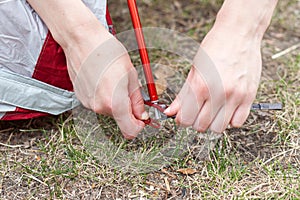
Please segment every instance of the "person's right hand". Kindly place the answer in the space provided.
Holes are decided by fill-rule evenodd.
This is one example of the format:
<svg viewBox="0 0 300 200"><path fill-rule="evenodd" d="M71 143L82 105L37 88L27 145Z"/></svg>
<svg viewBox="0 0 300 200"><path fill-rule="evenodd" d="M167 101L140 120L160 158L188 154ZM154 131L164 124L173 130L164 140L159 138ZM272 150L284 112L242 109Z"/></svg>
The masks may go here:
<svg viewBox="0 0 300 200"><path fill-rule="evenodd" d="M97 42L97 36L88 44L90 37L87 37L83 44L83 45L76 46L70 51L66 51L66 55L71 79L73 83L76 96L82 103L85 107L90 109L97 113L112 116L116 121L125 138L132 139L142 130L145 125L141 120L145 120L149 118L147 112L145 112L143 99L140 92L140 86L138 80L137 73L131 62L130 58L124 46L114 37L112 37L106 30L102 30L98 35L101 36L101 41ZM81 55L77 54L81 51Z"/></svg>

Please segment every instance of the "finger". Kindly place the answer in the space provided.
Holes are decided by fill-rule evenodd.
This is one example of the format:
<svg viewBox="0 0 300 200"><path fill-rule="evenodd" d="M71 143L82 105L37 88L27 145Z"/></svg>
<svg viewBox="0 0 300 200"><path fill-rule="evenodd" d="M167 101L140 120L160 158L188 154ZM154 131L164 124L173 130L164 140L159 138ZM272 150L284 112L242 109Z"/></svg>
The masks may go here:
<svg viewBox="0 0 300 200"><path fill-rule="evenodd" d="M216 115L209 128L213 131L218 133L222 133L228 126L228 125L230 122L234 113L237 108L242 102L242 98L230 98L229 100L225 101L225 104L221 108Z"/></svg>
<svg viewBox="0 0 300 200"><path fill-rule="evenodd" d="M218 133L222 133L228 126L228 125L230 122L234 112L237 106L231 105L225 105L227 106L223 106L217 114L213 121L212 122L209 128L211 130L214 132Z"/></svg>
<svg viewBox="0 0 300 200"><path fill-rule="evenodd" d="M183 97L188 94L187 93L189 85L189 83L188 82L190 77L194 71L193 68L189 73L188 77L185 83L181 89L179 93L176 97L174 101L172 103L164 112L165 114L169 116L173 116L177 114L181 108L181 107L183 104L183 102L182 102L184 98Z"/></svg>
<svg viewBox="0 0 300 200"><path fill-rule="evenodd" d="M142 95L140 91L140 85L138 80L138 76L136 70L132 67L131 71L129 73L129 88L128 88L130 96L131 104L133 113L136 118L142 120L146 120L149 118L149 114L145 111L144 101Z"/></svg>
<svg viewBox="0 0 300 200"><path fill-rule="evenodd" d="M253 89L248 89L249 93L248 96L246 96L237 108L234 113L232 117L231 122L230 122L233 127L241 127L244 123L249 115L251 107L252 104L255 98L257 89L258 86Z"/></svg>
<svg viewBox="0 0 300 200"><path fill-rule="evenodd" d="M231 122L230 122L233 127L241 127L244 123L249 115L251 106L251 104L247 103L248 104L243 104L238 107L235 111L231 120Z"/></svg>
<svg viewBox="0 0 300 200"><path fill-rule="evenodd" d="M168 116L173 116L177 114L180 108L180 99L178 95L173 102L171 104L164 112L164 114L166 114Z"/></svg>
<svg viewBox="0 0 300 200"><path fill-rule="evenodd" d="M199 112L208 96L208 91L207 86L200 75L195 68L192 68L190 72L184 85L179 94L176 98L174 102L171 106L175 106L170 108L170 112L171 111L173 110L173 114L172 112L170 113L166 112L169 116L170 114L175 115L174 111L175 109L177 113L176 120L177 123L183 126L191 126L194 122L197 117Z"/></svg>
<svg viewBox="0 0 300 200"><path fill-rule="evenodd" d="M139 88L134 91L133 92L130 96L130 97L132 108L133 113L136 118L141 120L145 120L149 119L149 115L147 111L145 111L144 101Z"/></svg>
<svg viewBox="0 0 300 200"><path fill-rule="evenodd" d="M131 139L135 138L138 134L140 132L141 132L145 125L143 122L135 118L135 117L132 113L131 101L130 101L129 97L125 98L125 100L123 97L122 103L120 102L113 103L120 106L114 106L113 109L113 116L117 123L123 135L126 139Z"/></svg>
<svg viewBox="0 0 300 200"><path fill-rule="evenodd" d="M193 125L193 129L194 129L200 132L205 132L208 128L216 116L216 115L219 111L222 105L218 104L213 104L211 100L209 100L205 102L201 110L200 111L198 116Z"/></svg>
<svg viewBox="0 0 300 200"><path fill-rule="evenodd" d="M129 84L128 78L128 74L123 76L123 77L118 83L115 87L113 94L112 101L112 114L125 138L130 139L132 139L137 136L140 131L142 130L145 125L142 121L136 118L133 114L132 104L131 100L129 96L128 88Z"/></svg>
<svg viewBox="0 0 300 200"><path fill-rule="evenodd" d="M204 100L202 98L200 99L197 98L196 94L191 87L188 86L188 83L187 85L184 89L183 87L183 91L180 96L181 100L181 108L178 112L176 118L176 122L182 126L187 127L193 125L193 124L197 117L200 110L203 105Z"/></svg>

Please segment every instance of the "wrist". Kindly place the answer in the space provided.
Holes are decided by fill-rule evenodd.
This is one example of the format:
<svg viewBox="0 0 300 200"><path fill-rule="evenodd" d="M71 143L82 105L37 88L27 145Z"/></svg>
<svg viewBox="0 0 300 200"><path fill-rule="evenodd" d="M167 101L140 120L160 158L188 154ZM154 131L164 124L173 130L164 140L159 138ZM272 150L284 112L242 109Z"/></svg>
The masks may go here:
<svg viewBox="0 0 300 200"><path fill-rule="evenodd" d="M71 33L67 43L66 44L63 48L68 60L68 68L77 74L85 61L92 52L102 44L109 40L113 38L114 40L114 36L109 33L101 24L98 24L98 26L96 26L89 24L84 24L86 25L81 25L79 26Z"/></svg>
<svg viewBox="0 0 300 200"><path fill-rule="evenodd" d="M218 29L227 30L227 32L231 32L234 36L240 36L246 38L258 39L261 40L264 34L270 23L272 16L274 10L278 0L254 0L250 1L244 0L225 0L223 5L217 15L216 21L213 28Z"/></svg>
<svg viewBox="0 0 300 200"><path fill-rule="evenodd" d="M66 29L62 30L58 36L53 38L60 44L64 51L67 57L67 59L70 58L68 65L69 69L71 67L73 71L78 72L80 68L83 63L93 50L106 41L114 37L114 36L109 33L101 23L97 20L93 21L94 20L79 24Z"/></svg>
<svg viewBox="0 0 300 200"><path fill-rule="evenodd" d="M75 47L84 45L87 46L89 42L93 43L95 45L100 44L110 38L113 37L97 19L96 17L92 15L93 16L85 16L79 20L78 21L70 20L69 23L65 23L62 27L57 27L51 30L52 34L54 38L60 45L63 49L67 51L68 50Z"/></svg>

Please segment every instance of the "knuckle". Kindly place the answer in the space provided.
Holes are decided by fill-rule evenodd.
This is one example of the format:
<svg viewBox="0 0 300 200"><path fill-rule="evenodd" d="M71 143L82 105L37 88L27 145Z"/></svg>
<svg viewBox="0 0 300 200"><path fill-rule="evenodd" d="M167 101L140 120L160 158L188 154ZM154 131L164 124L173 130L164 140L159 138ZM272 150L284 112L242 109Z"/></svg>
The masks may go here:
<svg viewBox="0 0 300 200"><path fill-rule="evenodd" d="M249 94L249 90L244 87L238 87L236 90L236 94L240 96L240 97L244 97L248 95Z"/></svg>
<svg viewBox="0 0 300 200"><path fill-rule="evenodd" d="M252 94L253 92L245 87L239 86L233 87L235 86L233 86L226 88L225 93L226 100L227 99L234 98L238 99L242 99L241 100L246 98L250 95L248 94Z"/></svg>
<svg viewBox="0 0 300 200"><path fill-rule="evenodd" d="M231 95L232 97L234 93L236 96L239 92L236 90L238 89L233 86L231 84L229 87L228 85L225 89L224 94L226 98L227 99L231 97Z"/></svg>
<svg viewBox="0 0 300 200"><path fill-rule="evenodd" d="M199 86L198 98L205 98L205 99L209 98L209 89L206 84L204 85L200 87Z"/></svg>
<svg viewBox="0 0 300 200"><path fill-rule="evenodd" d="M118 114L115 119L122 133L125 134L133 136L135 136L144 128L145 124L139 120L136 119L133 115L129 114L130 115L122 113L120 114Z"/></svg>
<svg viewBox="0 0 300 200"><path fill-rule="evenodd" d="M254 86L250 86L248 89L248 92L247 92L249 96L250 101L253 101L255 98L257 91L257 87L253 85Z"/></svg>
<svg viewBox="0 0 300 200"><path fill-rule="evenodd" d="M133 93L131 96L131 100L133 105L144 105L144 99L143 99L141 94L139 93Z"/></svg>
<svg viewBox="0 0 300 200"><path fill-rule="evenodd" d="M142 126L135 126L135 127L131 125L132 126L127 125L129 126L119 124L119 126L123 135L125 139L129 139L131 140L137 137L139 133L144 127Z"/></svg>

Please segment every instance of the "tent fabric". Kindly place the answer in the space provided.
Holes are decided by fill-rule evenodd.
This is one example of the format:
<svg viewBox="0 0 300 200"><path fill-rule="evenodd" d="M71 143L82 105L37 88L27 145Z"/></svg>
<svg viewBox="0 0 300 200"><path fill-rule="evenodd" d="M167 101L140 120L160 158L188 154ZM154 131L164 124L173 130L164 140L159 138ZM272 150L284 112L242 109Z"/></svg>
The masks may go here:
<svg viewBox="0 0 300 200"><path fill-rule="evenodd" d="M52 114L56 115L71 109L79 103L72 91L72 84L68 75L65 56L63 50L55 41L46 26L35 12L25 0L0 0L0 98L0 120L14 120L25 119ZM113 30L110 17L107 9L106 0L82 0L91 10L105 27Z"/></svg>
<svg viewBox="0 0 300 200"><path fill-rule="evenodd" d="M34 110L51 114L56 115L71 109L80 104L76 98L74 93L64 89L59 88L35 79L27 77L8 71L4 70L0 70L0 92L1 94L0 101L6 104L10 104L19 107L27 109Z"/></svg>

